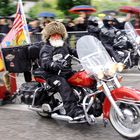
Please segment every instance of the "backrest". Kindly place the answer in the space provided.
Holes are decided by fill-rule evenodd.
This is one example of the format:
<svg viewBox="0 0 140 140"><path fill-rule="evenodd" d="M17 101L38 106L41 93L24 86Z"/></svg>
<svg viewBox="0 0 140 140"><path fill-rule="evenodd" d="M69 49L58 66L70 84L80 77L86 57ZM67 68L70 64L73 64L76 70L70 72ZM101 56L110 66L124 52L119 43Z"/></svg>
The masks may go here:
<svg viewBox="0 0 140 140"><path fill-rule="evenodd" d="M28 47L28 54L31 60L34 61L37 59L39 59L39 54L42 47L44 46L45 42L41 41L42 42L36 42L32 44L29 44Z"/></svg>
<svg viewBox="0 0 140 140"><path fill-rule="evenodd" d="M29 46L28 49L29 58L30 60L35 61L37 59L39 59L39 55L41 47L38 45L31 45L33 46Z"/></svg>

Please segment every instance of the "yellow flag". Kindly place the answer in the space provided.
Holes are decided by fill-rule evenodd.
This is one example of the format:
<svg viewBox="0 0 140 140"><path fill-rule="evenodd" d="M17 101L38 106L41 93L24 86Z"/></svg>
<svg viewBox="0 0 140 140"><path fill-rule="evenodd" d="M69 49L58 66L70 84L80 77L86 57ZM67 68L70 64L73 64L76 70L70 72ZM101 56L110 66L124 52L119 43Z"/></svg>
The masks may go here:
<svg viewBox="0 0 140 140"><path fill-rule="evenodd" d="M4 71L4 66L3 61L1 55L0 56L0 72Z"/></svg>

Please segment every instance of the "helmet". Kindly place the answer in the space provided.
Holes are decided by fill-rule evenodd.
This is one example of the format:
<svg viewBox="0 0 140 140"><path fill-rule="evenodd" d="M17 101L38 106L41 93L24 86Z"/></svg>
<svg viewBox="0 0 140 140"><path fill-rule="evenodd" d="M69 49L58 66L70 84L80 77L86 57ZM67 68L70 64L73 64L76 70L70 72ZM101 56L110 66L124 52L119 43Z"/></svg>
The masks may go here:
<svg viewBox="0 0 140 140"><path fill-rule="evenodd" d="M109 16L105 16L103 19L103 21L113 21L114 19L112 16L108 15Z"/></svg>
<svg viewBox="0 0 140 140"><path fill-rule="evenodd" d="M56 34L60 34L62 37L64 41L67 37L68 36L67 33L66 29L63 23L57 21L53 21L49 23L48 23L45 27L42 32L42 37L44 41L47 41L51 35Z"/></svg>
<svg viewBox="0 0 140 140"><path fill-rule="evenodd" d="M114 18L112 16L108 15L109 16L105 16L103 19L103 22L105 26L109 26L111 25L107 22L111 21L114 22Z"/></svg>
<svg viewBox="0 0 140 140"><path fill-rule="evenodd" d="M91 25L98 26L98 18L93 16L90 16L88 19L88 25Z"/></svg>

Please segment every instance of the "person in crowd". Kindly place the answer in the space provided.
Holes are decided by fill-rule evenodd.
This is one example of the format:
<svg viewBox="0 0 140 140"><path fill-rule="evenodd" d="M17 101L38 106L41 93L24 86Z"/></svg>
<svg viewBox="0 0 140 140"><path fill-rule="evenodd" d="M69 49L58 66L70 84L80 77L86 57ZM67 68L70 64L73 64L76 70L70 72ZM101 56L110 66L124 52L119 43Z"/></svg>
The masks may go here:
<svg viewBox="0 0 140 140"><path fill-rule="evenodd" d="M61 22L55 21L53 21L46 25L47 26L43 29L42 34L43 39L46 43L46 45L42 48L41 49L39 57L40 59L40 63L41 67L45 70L47 74L46 78L48 82L53 87L56 80L60 82L59 86L57 86L57 89L58 91L61 95L66 113L69 117L70 116L76 120L83 119L84 117L83 109L79 106L78 106L76 97L75 96L73 93L72 89L68 83L67 80L73 73L71 66L71 59L63 59L69 54L73 54L71 55L77 56L76 50L70 48L65 42L65 41L67 37L67 32L65 26Z"/></svg>
<svg viewBox="0 0 140 140"><path fill-rule="evenodd" d="M140 16L138 15L136 15L134 21L132 21L132 25L133 24L135 29L140 29Z"/></svg>
<svg viewBox="0 0 140 140"><path fill-rule="evenodd" d="M7 25L6 18L5 17L1 17L0 22L0 33L5 33L5 31L3 31L3 27ZM6 32L7 34L7 31Z"/></svg>
<svg viewBox="0 0 140 140"><path fill-rule="evenodd" d="M98 22L98 18L94 16L90 16L88 19L88 23L87 28L89 34L95 36L98 40L100 37L99 38L100 33L100 30Z"/></svg>
<svg viewBox="0 0 140 140"><path fill-rule="evenodd" d="M47 24L55 20L56 19L47 17L42 19L41 19L40 23L42 24L40 24L42 31L44 29Z"/></svg>
<svg viewBox="0 0 140 140"><path fill-rule="evenodd" d="M42 30L40 26L40 23L38 19L34 19L29 23L30 27L29 34L30 34L31 42L37 42L41 41L41 36L39 35ZM39 34L38 35L38 33L39 33Z"/></svg>
<svg viewBox="0 0 140 140"><path fill-rule="evenodd" d="M65 28L66 26L67 31L75 31L76 29L75 24L72 18L73 17L67 16L64 22Z"/></svg>
<svg viewBox="0 0 140 140"><path fill-rule="evenodd" d="M138 14L133 14L129 13L126 15L127 21L130 21L132 25L133 25L135 29L139 29L140 27L140 15Z"/></svg>
<svg viewBox="0 0 140 140"><path fill-rule="evenodd" d="M118 29L120 30L124 30L124 27L125 23L129 21L131 17L132 16L128 13L123 21L120 22L114 15L113 19L114 18L113 22L113 26Z"/></svg>
<svg viewBox="0 0 140 140"><path fill-rule="evenodd" d="M88 18L85 12L81 12L79 16L80 17L77 17L74 21L76 28L77 31L86 31L87 27L87 20Z"/></svg>
<svg viewBox="0 0 140 140"><path fill-rule="evenodd" d="M6 18L2 18L0 21L0 26L1 24L0 28L0 32L6 34L10 31L13 25L14 19L14 17L8 17L6 22Z"/></svg>
<svg viewBox="0 0 140 140"><path fill-rule="evenodd" d="M76 31L76 26L72 17L68 16L66 16L66 17L62 23L65 25L67 31L69 32L68 36L67 40L66 40L69 45L72 39L73 36L74 38L74 34L73 33L69 33L75 31ZM75 35L75 37L76 37L76 36Z"/></svg>
<svg viewBox="0 0 140 140"><path fill-rule="evenodd" d="M31 27L29 31L31 33L29 34L34 34L40 32L41 32L41 30L40 23L38 19L35 19L29 23Z"/></svg>
<svg viewBox="0 0 140 140"><path fill-rule="evenodd" d="M129 15L128 19L136 30L139 35L140 33L140 15L138 14L129 14L131 13L127 14L127 17Z"/></svg>
<svg viewBox="0 0 140 140"><path fill-rule="evenodd" d="M126 21L121 22L117 20L119 19L115 18L114 17L113 25L116 29L123 30L124 28L125 23Z"/></svg>
<svg viewBox="0 0 140 140"><path fill-rule="evenodd" d="M104 26L101 28L100 35L100 39L106 49L110 55L111 56L115 59L116 62L121 62L121 61L118 55L115 51L113 47L115 36L116 38L116 30L117 30L114 26L113 21L114 23L114 18L111 16L105 16L103 19Z"/></svg>

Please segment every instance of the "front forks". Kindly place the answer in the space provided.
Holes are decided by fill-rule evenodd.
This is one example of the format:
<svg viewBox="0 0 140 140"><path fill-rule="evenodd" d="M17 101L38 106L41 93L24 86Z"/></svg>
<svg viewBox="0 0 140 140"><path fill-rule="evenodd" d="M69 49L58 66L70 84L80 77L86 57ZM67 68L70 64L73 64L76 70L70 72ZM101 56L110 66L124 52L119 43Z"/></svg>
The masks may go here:
<svg viewBox="0 0 140 140"><path fill-rule="evenodd" d="M120 109L117 105L111 94L111 93L108 87L105 82L102 81L103 89L104 87L104 92L111 104L116 111L119 117L122 117L120 118L124 119L124 116ZM118 86L120 86L119 83Z"/></svg>

